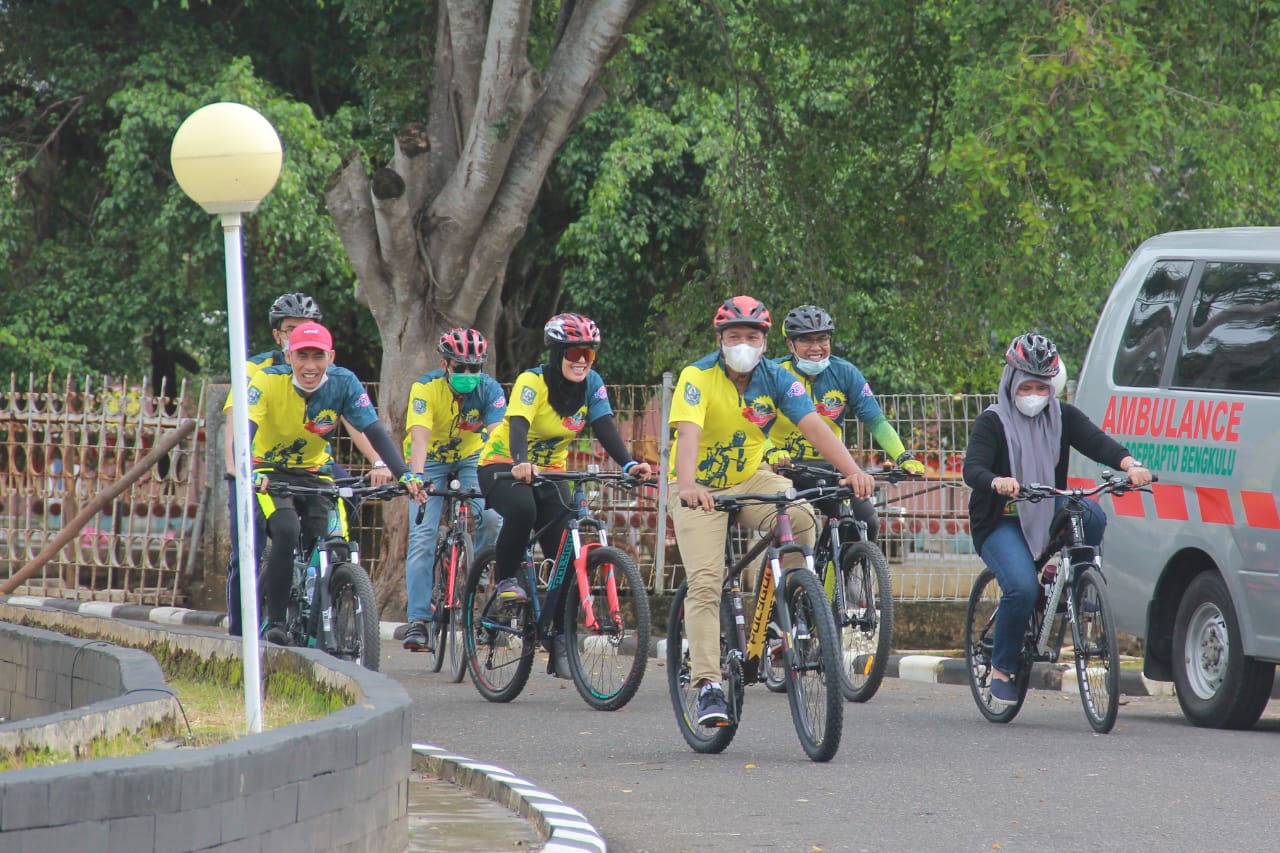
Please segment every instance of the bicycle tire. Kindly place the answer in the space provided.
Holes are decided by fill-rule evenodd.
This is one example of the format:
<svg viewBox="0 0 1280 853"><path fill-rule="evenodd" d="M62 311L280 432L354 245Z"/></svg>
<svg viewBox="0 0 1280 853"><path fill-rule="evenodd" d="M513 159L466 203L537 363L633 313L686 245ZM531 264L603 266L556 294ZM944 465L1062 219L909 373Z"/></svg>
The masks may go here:
<svg viewBox="0 0 1280 853"><path fill-rule="evenodd" d="M461 546L454 575L454 589L448 612L447 633L447 643L449 654L449 672L451 683L460 683L467 674L467 656L465 646L465 632L463 624L463 603L467 580L474 553L474 548L470 535L463 532L460 541Z"/></svg>
<svg viewBox="0 0 1280 853"><path fill-rule="evenodd" d="M570 581L564 593L564 620L566 647L575 686L588 705L597 710L612 711L623 707L633 698L643 679L647 664L651 625L647 591L638 568L626 554L612 547L599 547L588 550L586 570L590 588L587 592L597 628L587 628L576 570L569 570ZM614 579L620 607L620 613L609 614L605 586L610 572Z"/></svg>
<svg viewBox="0 0 1280 853"><path fill-rule="evenodd" d="M783 645L788 698L795 727L805 753L815 762L830 761L838 750L842 734L844 699L841 690L839 647L840 640L825 591L816 574L804 568L787 571L784 582L785 594L777 606L786 609L794 635L798 619L808 624L808 638L798 637Z"/></svg>
<svg viewBox="0 0 1280 853"><path fill-rule="evenodd" d="M1095 566L1088 564L1072 568L1078 572L1072 590L1074 619L1072 625L1072 635L1075 648L1075 667L1082 704L1087 718L1093 730L1099 733L1109 733L1117 720L1119 701L1119 665L1118 638L1103 576Z"/></svg>
<svg viewBox="0 0 1280 853"><path fill-rule="evenodd" d="M328 651L336 657L353 661L373 671L379 670L380 652L380 633L377 604L371 581L363 568L357 564L344 562L333 566L329 581L333 634L335 646Z"/></svg>
<svg viewBox="0 0 1280 853"><path fill-rule="evenodd" d="M509 702L518 696L526 684L532 668L536 646L531 602L516 606L498 605L493 598L493 589L496 585L496 549L490 545L481 551L470 568L463 600L464 631L469 672L476 690L488 701L502 703ZM501 617L503 630L496 628ZM486 619L493 624L486 627Z"/></svg>
<svg viewBox="0 0 1280 853"><path fill-rule="evenodd" d="M891 575L887 561L878 546L868 541L856 541L841 547L839 587L835 599L836 625L840 632L841 691L845 698L854 702L866 702L875 695L882 683L891 651L894 610ZM847 600L846 591L853 587L863 594L859 601ZM856 587L851 583L850 578L856 578Z"/></svg>
<svg viewBox="0 0 1280 853"><path fill-rule="evenodd" d="M1020 656L1019 670L1015 677L1018 695L1017 703L1001 708L993 708L990 703L990 681L992 677L991 657L995 617L1002 593L997 578L990 569L984 569L974 581L966 608L965 625L965 659L971 693L979 710L986 719L995 723L1007 723L1014 719L1023 705L1029 685L1031 662L1025 652Z"/></svg>
<svg viewBox="0 0 1280 853"><path fill-rule="evenodd" d="M741 715L741 685L732 685L727 660L730 650L737 648L737 638L732 618L725 618L727 604L722 595L721 608L721 657L722 683L726 689L726 699L730 714L730 724L712 728L702 727L696 722L698 689L693 686L691 675L691 661L688 649L688 635L685 625L685 605L688 589L687 581L682 583L673 596L668 622L666 657L669 692L678 727L686 743L696 752L703 754L717 754L723 752L732 741L736 733Z"/></svg>
<svg viewBox="0 0 1280 853"><path fill-rule="evenodd" d="M771 624L767 631L765 646L762 652L759 667L760 679L769 691L775 693L785 693L787 688L787 682L785 674L785 665L782 659L782 640L777 635L772 626L777 623L775 603L775 609ZM773 658L776 649L777 659Z"/></svg>
<svg viewBox="0 0 1280 853"><path fill-rule="evenodd" d="M429 653L428 665L431 672L439 672L443 667L449 635L449 627L450 615L446 605L446 594L448 578L448 558L454 539L453 535L448 535L437 546L433 564L433 581L431 595L431 603L434 609L433 617L427 628Z"/></svg>

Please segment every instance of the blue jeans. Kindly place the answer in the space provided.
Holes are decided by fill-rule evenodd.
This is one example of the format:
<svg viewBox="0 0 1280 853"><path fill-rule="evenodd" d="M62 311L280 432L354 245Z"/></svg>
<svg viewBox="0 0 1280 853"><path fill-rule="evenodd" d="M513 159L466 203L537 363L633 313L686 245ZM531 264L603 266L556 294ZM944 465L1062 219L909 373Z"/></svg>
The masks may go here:
<svg viewBox="0 0 1280 853"><path fill-rule="evenodd" d="M409 506L409 528L406 565L407 608L409 621L430 621L433 615L432 596L434 577L435 548L444 502L443 497L432 497L427 499L425 514L421 524L415 523L418 507L411 502ZM451 478L456 476L463 489L477 489L477 460L446 463L427 462L424 466L424 479L440 490L447 489ZM485 508L481 498L470 501L475 523L475 553L496 540L497 532L501 525L501 518L496 512Z"/></svg>
<svg viewBox="0 0 1280 853"><path fill-rule="evenodd" d="M992 667L1011 676L1016 674L1020 652L1031 612L1035 605L1040 587L1032 556L1017 517L1002 518L983 544L981 554L984 562L994 573L1003 591L996 617L993 640ZM1096 547L1101 545L1107 521L1105 513L1096 502L1086 500L1084 524L1086 542ZM1056 506L1060 507L1067 499L1057 498Z"/></svg>

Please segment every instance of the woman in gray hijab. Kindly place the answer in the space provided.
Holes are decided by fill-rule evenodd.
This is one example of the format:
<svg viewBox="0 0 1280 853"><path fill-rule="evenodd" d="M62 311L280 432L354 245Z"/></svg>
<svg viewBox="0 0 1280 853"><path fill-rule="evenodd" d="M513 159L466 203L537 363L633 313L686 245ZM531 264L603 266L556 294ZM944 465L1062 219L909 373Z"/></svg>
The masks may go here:
<svg viewBox="0 0 1280 853"><path fill-rule="evenodd" d="M1101 431L1080 409L1056 399L1055 382L1063 368L1054 343L1036 332L1017 336L1007 350L996 402L979 415L973 424L963 466L964 482L972 489L969 504L970 526L975 549L998 579L1002 594L993 636L991 704L995 710L1018 702L1013 681L1026 625L1040 589L1033 558L1041 553L1049 541L1049 526L1057 505L1047 502L1010 504L1007 499L1018 494L1021 483L1042 483L1065 489L1070 448L1097 462L1127 473L1132 484L1139 487L1151 482L1151 474L1124 447ZM1086 540L1100 546L1107 516L1097 503L1089 500L1085 520Z"/></svg>

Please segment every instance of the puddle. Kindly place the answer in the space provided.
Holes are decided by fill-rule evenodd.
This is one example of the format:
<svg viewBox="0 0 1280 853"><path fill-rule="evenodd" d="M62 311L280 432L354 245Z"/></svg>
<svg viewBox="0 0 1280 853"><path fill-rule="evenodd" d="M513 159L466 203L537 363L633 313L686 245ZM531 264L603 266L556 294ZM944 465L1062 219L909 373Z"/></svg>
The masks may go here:
<svg viewBox="0 0 1280 853"><path fill-rule="evenodd" d="M542 849L542 841L530 822L507 809L436 777L414 771L410 778L408 804L409 853L509 853L513 851L537 851Z"/></svg>

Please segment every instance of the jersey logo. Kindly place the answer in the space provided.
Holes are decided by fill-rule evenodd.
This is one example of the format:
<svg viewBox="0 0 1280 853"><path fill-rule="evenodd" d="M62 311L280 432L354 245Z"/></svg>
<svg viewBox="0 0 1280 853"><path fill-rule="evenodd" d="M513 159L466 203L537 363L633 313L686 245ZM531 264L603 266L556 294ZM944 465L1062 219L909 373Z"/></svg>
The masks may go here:
<svg viewBox="0 0 1280 853"><path fill-rule="evenodd" d="M709 448L699 463L697 478L699 482L712 488L722 488L728 486L728 473L732 469L739 473L745 472L749 460L745 449L746 441L746 433L740 430L735 432L730 441L716 444Z"/></svg>
<svg viewBox="0 0 1280 853"><path fill-rule="evenodd" d="M574 433L579 433L584 427L586 420L586 409L580 409L580 410L562 421L562 425Z"/></svg>
<svg viewBox="0 0 1280 853"><path fill-rule="evenodd" d="M686 382L683 395L685 402L691 406L695 406L699 404L701 397L700 390L690 382Z"/></svg>
<svg viewBox="0 0 1280 853"><path fill-rule="evenodd" d="M866 397L872 397L873 395L872 389L870 389L869 383L864 383L859 396Z"/></svg>
<svg viewBox="0 0 1280 853"><path fill-rule="evenodd" d="M367 393L362 393L356 400L354 404L355 408L367 408L372 407L371 399Z"/></svg>
<svg viewBox="0 0 1280 853"><path fill-rule="evenodd" d="M426 412L426 404L425 400L415 398L413 401L413 410L415 414L421 415Z"/></svg>
<svg viewBox="0 0 1280 853"><path fill-rule="evenodd" d="M751 423L763 429L777 417L773 401L768 396L762 396L750 401L749 405L745 406L742 411L743 416Z"/></svg>
<svg viewBox="0 0 1280 853"><path fill-rule="evenodd" d="M598 399L603 400L607 400L608 396L607 387L603 385L596 391L594 396Z"/></svg>
<svg viewBox="0 0 1280 853"><path fill-rule="evenodd" d="M309 432L322 436L327 435L335 429L337 421L337 412L327 409L320 412L313 418L304 424L305 429Z"/></svg>
<svg viewBox="0 0 1280 853"><path fill-rule="evenodd" d="M257 404L261 397L261 389L257 387L251 386L248 390L248 403L251 405Z"/></svg>
<svg viewBox="0 0 1280 853"><path fill-rule="evenodd" d="M506 404L505 396L499 395L492 404L493 408L498 409L505 408Z"/></svg>
<svg viewBox="0 0 1280 853"><path fill-rule="evenodd" d="M458 429L469 432L479 432L483 426L478 409L472 408L460 414L458 425Z"/></svg>
<svg viewBox="0 0 1280 853"><path fill-rule="evenodd" d="M526 386L521 389L520 400L525 405L531 405L534 401L536 399L537 393L532 387Z"/></svg>
<svg viewBox="0 0 1280 853"><path fill-rule="evenodd" d="M820 415L832 420L838 420L845 408L846 399L842 393L833 389L823 394L820 399L815 400L815 408Z"/></svg>
<svg viewBox="0 0 1280 853"><path fill-rule="evenodd" d="M806 393L804 387L800 381L794 381L786 392L786 397L798 397L802 396Z"/></svg>

